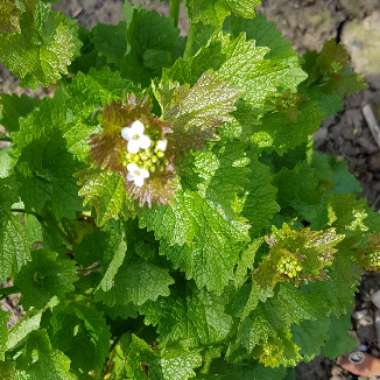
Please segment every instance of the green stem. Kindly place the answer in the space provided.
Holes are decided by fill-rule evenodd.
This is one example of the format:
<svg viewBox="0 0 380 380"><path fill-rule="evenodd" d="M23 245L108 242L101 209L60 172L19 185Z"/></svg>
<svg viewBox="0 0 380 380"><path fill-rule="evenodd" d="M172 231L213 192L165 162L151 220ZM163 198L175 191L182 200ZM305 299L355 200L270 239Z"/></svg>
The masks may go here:
<svg viewBox="0 0 380 380"><path fill-rule="evenodd" d="M191 22L190 27L188 33L185 49L184 54L184 59L189 58L192 56L193 52L194 33L194 26Z"/></svg>
<svg viewBox="0 0 380 380"><path fill-rule="evenodd" d="M180 10L180 0L170 0L169 7L169 13L171 18L173 19L174 23L175 26L178 27L179 16Z"/></svg>
<svg viewBox="0 0 380 380"><path fill-rule="evenodd" d="M3 135L1 136L0 137L0 141L10 142L14 141L8 136L5 136Z"/></svg>
<svg viewBox="0 0 380 380"><path fill-rule="evenodd" d="M7 297L10 295L20 292L18 288L14 286L6 288L0 288L0 299Z"/></svg>

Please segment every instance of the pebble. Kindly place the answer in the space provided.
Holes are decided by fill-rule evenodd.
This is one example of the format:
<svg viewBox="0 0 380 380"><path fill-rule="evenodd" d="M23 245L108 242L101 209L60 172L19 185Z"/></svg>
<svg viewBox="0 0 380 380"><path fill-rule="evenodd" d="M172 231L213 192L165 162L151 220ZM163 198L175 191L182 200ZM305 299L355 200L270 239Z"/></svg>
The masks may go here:
<svg viewBox="0 0 380 380"><path fill-rule="evenodd" d="M353 318L357 320L359 320L365 317L369 314L368 311L369 310L363 309L362 310L358 310L353 313Z"/></svg>
<svg viewBox="0 0 380 380"><path fill-rule="evenodd" d="M369 162L369 166L371 170L376 171L380 171L380 152L378 152L370 157Z"/></svg>
<svg viewBox="0 0 380 380"><path fill-rule="evenodd" d="M379 147L373 142L371 138L369 138L366 136L360 136L360 137L356 139L356 141L361 147L365 149L367 153L372 154L377 152L378 150L379 152Z"/></svg>
<svg viewBox="0 0 380 380"><path fill-rule="evenodd" d="M368 346L364 344L362 344L358 346L357 351L363 352L367 352L368 350Z"/></svg>
<svg viewBox="0 0 380 380"><path fill-rule="evenodd" d="M354 68L358 72L364 75L378 88L380 88L380 82L379 78L380 70L378 63L380 60L379 39L380 41L380 12L375 12L363 20L355 20L347 23L343 30L342 41L350 53Z"/></svg>
<svg viewBox="0 0 380 380"><path fill-rule="evenodd" d="M375 322L376 334L378 346L380 343L380 310L377 310L375 314Z"/></svg>

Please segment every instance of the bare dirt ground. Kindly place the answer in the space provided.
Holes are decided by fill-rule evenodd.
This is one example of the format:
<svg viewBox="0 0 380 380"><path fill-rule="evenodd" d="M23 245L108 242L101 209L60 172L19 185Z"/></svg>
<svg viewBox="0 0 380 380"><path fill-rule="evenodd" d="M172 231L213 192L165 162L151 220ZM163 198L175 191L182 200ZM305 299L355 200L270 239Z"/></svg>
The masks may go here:
<svg viewBox="0 0 380 380"><path fill-rule="evenodd" d="M325 123L316 135L316 144L319 149L342 157L347 160L350 170L363 184L363 192L374 209L380 210L380 145L376 143L363 114L363 107L369 103L380 121L380 0L263 0L260 9L282 32L300 52L310 49L320 49L325 40L332 38L345 44L351 55L355 69L364 75L369 83L367 90L346 99L344 111ZM380 275L368 274L363 277L360 290L357 295L356 307L352 314L353 332L357 337L361 349L380 357L380 348L377 340L374 319L376 310L370 299L373 292L380 289ZM98 22L117 24L120 20L122 13L122 0L62 0L56 5L57 9L75 18L83 25L90 28ZM344 371L332 361L320 358L311 363L299 365L296 372L298 380L353 380L358 378ZM7 71L0 66L0 92L12 92L21 93L17 83ZM133 3L139 4L167 15L167 6L159 0L134 0ZM186 20L182 16L181 21L182 30L186 29ZM9 300L9 309L15 310L14 300ZM45 92L37 91L36 96L42 96Z"/></svg>

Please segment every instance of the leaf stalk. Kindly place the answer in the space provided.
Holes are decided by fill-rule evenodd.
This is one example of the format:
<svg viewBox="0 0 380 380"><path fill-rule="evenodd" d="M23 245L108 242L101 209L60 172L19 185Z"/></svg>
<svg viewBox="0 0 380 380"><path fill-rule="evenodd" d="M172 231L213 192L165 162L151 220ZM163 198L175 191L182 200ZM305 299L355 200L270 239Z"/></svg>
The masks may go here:
<svg viewBox="0 0 380 380"><path fill-rule="evenodd" d="M174 23L175 26L178 27L179 18L180 10L180 0L170 0L169 5L169 14L172 19L173 19Z"/></svg>

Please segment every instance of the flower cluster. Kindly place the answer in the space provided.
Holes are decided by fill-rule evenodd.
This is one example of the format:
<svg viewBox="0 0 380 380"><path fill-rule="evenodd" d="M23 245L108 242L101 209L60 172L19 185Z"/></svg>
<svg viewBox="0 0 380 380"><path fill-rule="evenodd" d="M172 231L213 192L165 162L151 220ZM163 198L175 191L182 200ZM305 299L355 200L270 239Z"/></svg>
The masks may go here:
<svg viewBox="0 0 380 380"><path fill-rule="evenodd" d="M366 239L366 244L363 244L359 239L358 244L360 244L359 253L359 260L361 265L368 271L372 271L376 272L380 271L380 234L370 234Z"/></svg>
<svg viewBox="0 0 380 380"><path fill-rule="evenodd" d="M125 162L127 169L127 181L132 182L138 187L142 187L147 179L153 174L157 172L163 172L168 164L168 160L164 157L168 142L167 139L160 139L154 142L151 137L145 133L145 125L139 120L135 120L130 126L122 128L121 133L122 138L127 141L127 146L125 158Z"/></svg>
<svg viewBox="0 0 380 380"><path fill-rule="evenodd" d="M127 192L142 204L150 205L154 202L166 203L175 190L175 144L170 142L171 127L151 113L150 104L146 102L138 102L134 98L127 103L113 103L104 109L102 120L103 131L91 137L92 156L95 162L102 168L116 171L125 178Z"/></svg>
<svg viewBox="0 0 380 380"><path fill-rule="evenodd" d="M279 273L288 277L291 279L296 278L300 273L302 271L302 267L296 257L289 255L280 258L279 262L277 264L277 269Z"/></svg>

